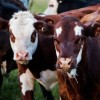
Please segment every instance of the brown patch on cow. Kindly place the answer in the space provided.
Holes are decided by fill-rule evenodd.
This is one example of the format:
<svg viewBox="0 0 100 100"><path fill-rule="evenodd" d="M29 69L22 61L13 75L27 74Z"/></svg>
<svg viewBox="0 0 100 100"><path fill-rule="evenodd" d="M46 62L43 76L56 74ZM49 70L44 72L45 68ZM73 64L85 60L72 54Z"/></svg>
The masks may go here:
<svg viewBox="0 0 100 100"><path fill-rule="evenodd" d="M16 39L11 30L9 30L10 34L10 38L13 43L15 42L15 38Z"/></svg>

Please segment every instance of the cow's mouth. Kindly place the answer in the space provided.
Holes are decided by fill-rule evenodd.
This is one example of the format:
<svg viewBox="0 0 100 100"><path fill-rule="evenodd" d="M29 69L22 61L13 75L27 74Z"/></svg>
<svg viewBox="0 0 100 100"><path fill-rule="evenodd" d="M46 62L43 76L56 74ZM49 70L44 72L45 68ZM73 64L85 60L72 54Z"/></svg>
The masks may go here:
<svg viewBox="0 0 100 100"><path fill-rule="evenodd" d="M26 61L17 61L18 63L26 65L29 63L29 60L24 60Z"/></svg>

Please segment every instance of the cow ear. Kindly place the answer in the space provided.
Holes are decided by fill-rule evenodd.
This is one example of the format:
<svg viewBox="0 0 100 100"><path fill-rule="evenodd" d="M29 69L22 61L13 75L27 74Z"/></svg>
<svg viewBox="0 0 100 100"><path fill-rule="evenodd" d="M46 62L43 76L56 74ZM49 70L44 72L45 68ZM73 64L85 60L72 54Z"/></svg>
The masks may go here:
<svg viewBox="0 0 100 100"><path fill-rule="evenodd" d="M88 22L84 24L84 32L85 34L83 35L88 36L95 37L96 36L100 36L100 23L96 22Z"/></svg>
<svg viewBox="0 0 100 100"><path fill-rule="evenodd" d="M8 30L9 26L9 21L7 20L3 20L5 19L0 18L0 30Z"/></svg>
<svg viewBox="0 0 100 100"><path fill-rule="evenodd" d="M53 19L48 18L44 20L45 22L49 24L54 25L55 23Z"/></svg>
<svg viewBox="0 0 100 100"><path fill-rule="evenodd" d="M34 26L37 31L37 32L41 33L43 31L44 27L44 22L40 21L39 21L35 23L34 22Z"/></svg>

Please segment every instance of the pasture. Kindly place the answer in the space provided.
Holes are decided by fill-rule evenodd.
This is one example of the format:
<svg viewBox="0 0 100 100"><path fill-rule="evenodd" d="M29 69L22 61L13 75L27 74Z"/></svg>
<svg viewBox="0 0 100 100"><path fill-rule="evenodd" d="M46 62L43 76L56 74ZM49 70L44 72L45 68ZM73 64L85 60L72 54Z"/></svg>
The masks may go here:
<svg viewBox="0 0 100 100"><path fill-rule="evenodd" d="M17 78L18 74L18 72L19 71L15 70L11 72L10 72L8 76L4 76L3 79L3 84L0 90L0 100L21 100L21 94L19 89L18 80L18 76ZM41 0L41 3L40 0L34 0L34 3L32 7L30 7L31 11L32 12L36 13L43 12L47 5L47 0ZM45 100L45 98L43 98L43 95L40 88L38 83L37 82L36 80L35 85L35 92L34 90L35 94L35 100ZM56 85L52 91L53 94L55 98L55 100L59 100L58 97L59 99L58 88L58 84L57 87Z"/></svg>

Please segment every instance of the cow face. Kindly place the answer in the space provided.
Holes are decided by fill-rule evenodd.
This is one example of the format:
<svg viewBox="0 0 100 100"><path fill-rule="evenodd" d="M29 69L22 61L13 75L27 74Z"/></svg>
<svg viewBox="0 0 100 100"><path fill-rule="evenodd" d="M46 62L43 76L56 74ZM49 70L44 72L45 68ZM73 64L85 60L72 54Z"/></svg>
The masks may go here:
<svg viewBox="0 0 100 100"><path fill-rule="evenodd" d="M84 38L83 33L82 33L84 29L83 25L75 18L71 17L66 17L62 18L55 26L55 30L53 31L55 31L54 35L55 41L55 45L57 57L58 57L57 65L58 69L59 67L65 70L74 69L72 68L78 67L76 66L80 63L81 59L82 53L84 42L83 43Z"/></svg>
<svg viewBox="0 0 100 100"><path fill-rule="evenodd" d="M58 3L57 0L49 0L48 5L48 7L44 12L45 15L56 14L57 14Z"/></svg>
<svg viewBox="0 0 100 100"><path fill-rule="evenodd" d="M14 17L10 19L9 23L10 37L10 41L12 49L14 53L14 58L12 58L22 64L27 64L29 60L33 59L32 58L32 56L36 50L38 42L38 36L36 32L33 30L35 30L33 26L33 25L36 21L36 20L30 12L26 11L19 11L19 12L14 14L13 16Z"/></svg>

